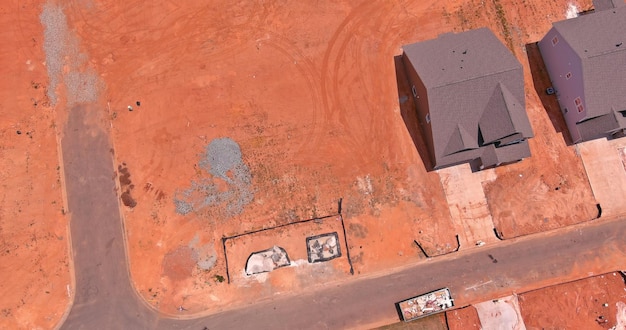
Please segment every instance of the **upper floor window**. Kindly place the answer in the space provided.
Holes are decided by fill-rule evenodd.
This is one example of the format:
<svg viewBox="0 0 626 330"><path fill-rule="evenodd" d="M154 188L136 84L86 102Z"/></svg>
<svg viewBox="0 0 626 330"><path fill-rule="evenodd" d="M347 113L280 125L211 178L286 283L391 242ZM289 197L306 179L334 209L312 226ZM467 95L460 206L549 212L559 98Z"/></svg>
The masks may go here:
<svg viewBox="0 0 626 330"><path fill-rule="evenodd" d="M572 77L572 73L570 72L569 71L566 75L566 79L570 79Z"/></svg>
<svg viewBox="0 0 626 330"><path fill-rule="evenodd" d="M411 88L413 96L416 97L417 97L417 93L415 85L412 85L412 88Z"/></svg>
<svg viewBox="0 0 626 330"><path fill-rule="evenodd" d="M430 120L430 115L428 112L425 117L426 122L429 123L430 123L431 119Z"/></svg>
<svg viewBox="0 0 626 330"><path fill-rule="evenodd" d="M582 101L580 97L577 97L574 101L575 104L578 112L580 113L584 111L584 107L582 103Z"/></svg>
<svg viewBox="0 0 626 330"><path fill-rule="evenodd" d="M556 36L555 35L552 39L552 45L555 46L559 41L558 37Z"/></svg>

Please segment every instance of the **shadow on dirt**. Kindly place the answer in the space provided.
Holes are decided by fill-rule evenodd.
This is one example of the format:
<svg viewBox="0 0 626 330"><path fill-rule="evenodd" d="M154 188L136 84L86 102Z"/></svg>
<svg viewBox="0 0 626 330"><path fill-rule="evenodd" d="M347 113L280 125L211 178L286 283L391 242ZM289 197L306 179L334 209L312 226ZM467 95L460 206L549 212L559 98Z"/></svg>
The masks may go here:
<svg viewBox="0 0 626 330"><path fill-rule="evenodd" d="M537 43L530 43L525 45L534 86L543 106L546 111L555 130L562 135L565 142L568 146L572 145L573 143L565 121L560 109L556 95L548 95L546 92L547 88L552 85Z"/></svg>
<svg viewBox="0 0 626 330"><path fill-rule="evenodd" d="M394 60L398 92L399 108L405 125L420 156L427 171L432 171L433 167L423 135L422 129L420 129L414 102L413 97L412 99L407 75L402 60L402 55L394 56Z"/></svg>
<svg viewBox="0 0 626 330"><path fill-rule="evenodd" d="M448 252L440 254L434 255L429 254L424 248L418 241L419 240L414 240L415 244L426 258L430 258L440 256L456 252L461 248L460 241L458 233L455 237L457 245L458 246L454 249Z"/></svg>

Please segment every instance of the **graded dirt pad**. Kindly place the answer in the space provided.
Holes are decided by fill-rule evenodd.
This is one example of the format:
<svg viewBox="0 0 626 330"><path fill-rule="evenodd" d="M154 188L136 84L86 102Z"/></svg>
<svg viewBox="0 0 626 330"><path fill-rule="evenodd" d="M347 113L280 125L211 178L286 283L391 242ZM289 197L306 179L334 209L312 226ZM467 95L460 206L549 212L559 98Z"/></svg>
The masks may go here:
<svg viewBox="0 0 626 330"><path fill-rule="evenodd" d="M477 311L480 321L481 327L486 330L506 329L517 330L527 330L521 315L517 295L512 295L510 296L504 297L483 302L474 305Z"/></svg>
<svg viewBox="0 0 626 330"><path fill-rule="evenodd" d="M577 281L554 286L526 293L519 296L520 309L527 329L608 329L617 325L617 329L623 329L626 324L623 319L626 294L624 279L618 271Z"/></svg>
<svg viewBox="0 0 626 330"><path fill-rule="evenodd" d="M482 329L481 324L476 308L472 306L469 306L464 308L453 310L449 312L446 312L447 325L449 330L468 330L475 329L477 330Z"/></svg>
<svg viewBox="0 0 626 330"><path fill-rule="evenodd" d="M70 302L68 295L72 289L69 266L67 221L62 194L61 179L55 129L56 117L47 95L48 83L43 50L43 28L39 20L42 4L38 1L5 1L0 7L0 64L0 155L0 275L0 329L51 329L60 321Z"/></svg>

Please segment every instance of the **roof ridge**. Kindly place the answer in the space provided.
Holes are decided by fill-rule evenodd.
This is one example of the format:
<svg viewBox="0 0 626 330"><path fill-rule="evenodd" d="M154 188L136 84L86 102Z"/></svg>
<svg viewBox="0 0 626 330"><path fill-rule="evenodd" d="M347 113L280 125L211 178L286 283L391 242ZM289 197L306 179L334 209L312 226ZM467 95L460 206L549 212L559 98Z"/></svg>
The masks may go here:
<svg viewBox="0 0 626 330"><path fill-rule="evenodd" d="M443 85L435 86L427 89L433 90L438 88L445 87L465 82L477 79L483 79L490 76L494 75L511 71L517 70L520 68L511 68L503 70L497 71L483 75L456 81Z"/></svg>

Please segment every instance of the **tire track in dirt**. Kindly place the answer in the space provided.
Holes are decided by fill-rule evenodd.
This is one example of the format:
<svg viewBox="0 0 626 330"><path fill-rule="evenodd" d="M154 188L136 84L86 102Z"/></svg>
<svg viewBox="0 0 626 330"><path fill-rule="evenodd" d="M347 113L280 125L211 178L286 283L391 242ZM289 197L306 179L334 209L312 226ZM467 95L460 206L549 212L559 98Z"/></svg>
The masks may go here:
<svg viewBox="0 0 626 330"><path fill-rule="evenodd" d="M17 20L16 18L17 25L21 38L14 38L17 40L21 39L26 40L31 39L34 46L40 43L34 36L27 35L24 31L24 21L28 21L24 17L23 19L22 8L28 5L24 4L29 1L19 0L17 2ZM38 56L32 48L28 48L28 51L29 57L35 58ZM19 51L25 51L25 48L20 48ZM30 6L34 5L29 3Z"/></svg>
<svg viewBox="0 0 626 330"><path fill-rule="evenodd" d="M218 29L213 33L222 32L228 30L231 32L222 40L228 40L227 44L221 43L219 44L209 52L210 59L224 58L235 53L249 41L254 39L262 28L265 21L270 17L270 12L267 7L260 3L256 2L250 2L253 7L246 11L246 18L244 22L237 24L225 25L228 27ZM214 8L210 9L208 5L203 11L193 15L193 19L188 19L185 30L209 30L217 24L206 19L206 15L210 17L210 12L217 12L219 17L237 16ZM210 23L202 23L208 21ZM228 0L226 3L229 4Z"/></svg>
<svg viewBox="0 0 626 330"><path fill-rule="evenodd" d="M306 108L301 111L307 111L311 116L311 120L307 120L301 137L292 140L282 148L284 153L296 155L316 145L322 133L323 127L318 124L319 114L321 110L321 93L319 87L320 73L311 60L291 41L281 35L274 35L261 41L264 45L284 56L289 64L293 63L297 71L302 76L310 95L310 105L306 102ZM146 125L141 125L129 133L130 136L144 136L156 140L159 130L165 127L171 127L172 122L181 120L180 115L173 112L166 112L165 117L161 117L156 121L152 121ZM157 160L142 165L142 177L151 182L151 177L163 175L167 169L171 169L175 161L163 161L161 155L164 149L152 149L150 159ZM209 141L203 141L194 139L186 141L190 148L200 150L207 145ZM174 137L168 134L167 140L180 139L179 135L173 133ZM118 158L117 163L128 160ZM113 120L113 126L117 125ZM297 125L303 124L298 121ZM121 135L119 138L125 139ZM138 140L138 144L143 143Z"/></svg>
<svg viewBox="0 0 626 330"><path fill-rule="evenodd" d="M373 113L363 113L359 116L348 117L349 112L344 110L348 108L380 109L380 111L389 111L392 106L389 100L396 82L392 79L377 79L382 63L389 62L389 69L393 71L393 56L398 52L402 38L393 27L399 25L407 26L406 33L411 33L410 27L415 26L416 18L407 13L407 5L403 2L394 3L386 2L381 3L367 2L353 10L339 27L331 39L322 64L322 91L325 103L326 117L338 123L349 137L349 146L355 148L370 144L374 149L372 153L384 154L388 149L383 145L371 145L371 137L385 136L387 128L392 127L394 115ZM359 154L360 161L366 163L369 159L367 155ZM354 99L355 90L364 97L359 100ZM429 2L417 4L421 8L429 7ZM350 88L349 83L360 88ZM367 106L359 106L360 102L364 102ZM361 132L364 128L368 129L365 134ZM346 63L352 63L349 68ZM375 34L375 38L368 37ZM360 132L355 134L350 132Z"/></svg>
<svg viewBox="0 0 626 330"><path fill-rule="evenodd" d="M100 32L89 36L100 47L114 52L121 51L126 47L154 49L154 38L141 38L141 34L172 34L177 32L166 32L174 21L174 31L194 31L191 35L187 35L183 38L173 38L167 35L163 38L168 40L167 47L158 44L159 51L148 61L135 60L126 61L115 69L131 73L127 76L121 75L112 75L116 80L109 80L109 86L126 85L129 79L149 79L147 86L156 86L161 81L176 80L189 72L191 54L203 53L201 57L206 62L220 62L236 53L258 34L259 29L271 13L266 5L252 1L244 9L227 1L221 7L227 6L233 11L243 11L243 14L237 13L228 14L228 10L224 10L215 4L202 6L198 11L188 7L174 6L175 10L159 19L157 24L145 23L141 24L141 19L133 18L124 25L106 24L90 19L89 11L97 12L98 8L87 8L79 2L71 2L73 13L81 18L92 30ZM153 136L155 131L180 118L168 113L167 117L131 132L132 136ZM147 169L141 173L148 182L154 177L163 175L165 169L171 168L172 161L169 165L160 161L156 163L150 162ZM135 1L124 6L113 6L109 3L102 6L114 12L108 16L120 16L129 17L128 11L135 12L141 8ZM226 42L212 46L213 42L209 42L214 35L219 35L220 39ZM216 24L212 18L217 15L228 24ZM157 150L152 150L151 159L161 159ZM120 48L122 38L130 39L129 43ZM193 140L194 147L200 141ZM126 159L117 159L118 164ZM172 68L185 68L176 71ZM121 95L128 94L126 90ZM112 27L106 29L101 26ZM118 124L112 121L112 125Z"/></svg>
<svg viewBox="0 0 626 330"><path fill-rule="evenodd" d="M88 39L101 50L105 49L111 52L124 52L124 48L152 49L156 41L166 39L170 41L167 45L159 44L158 51L150 54L152 61L146 65L151 66L167 60L168 65L163 67L182 67L189 58L188 54L196 53L199 48L206 54L206 61L211 62L227 58L237 52L256 36L271 14L267 7L260 3L251 2L246 6L236 6L227 1L220 5L204 5L199 8L188 6L183 7L170 3L174 9L158 18L156 22L151 22L146 19L146 12L153 12L149 3L136 1L121 6L108 3L100 6L89 8L79 1L75 0L68 5L70 9L68 16L78 17L83 27L77 29L79 34L89 34ZM138 64L134 60L125 71L136 73L141 70L134 65ZM221 20L224 24L216 24L214 20Z"/></svg>
<svg viewBox="0 0 626 330"><path fill-rule="evenodd" d="M297 47L293 42L280 35L274 34L268 39L263 41L263 44L270 46L282 54L295 64L297 69L303 77L310 92L311 102L311 108L306 110L310 111L311 117L310 125L312 125L304 135L299 138L299 145L293 148L293 154L300 154L305 149L310 150L319 146L320 137L324 134L323 129L323 122L320 122L320 112L323 111L323 103L322 94L319 83L321 78L320 73L310 58L303 54L302 50Z"/></svg>
<svg viewBox="0 0 626 330"><path fill-rule="evenodd" d="M335 62L341 57L333 54L336 45L343 36L354 30L354 28L350 28L350 24L355 24L354 22L373 11L377 8L371 5L375 3L366 1L351 11L350 13L339 26L328 43L328 47L323 59L321 69L321 87L324 104L324 122L333 122L335 118L334 114L339 111L335 96L336 82L337 77L330 72L331 63ZM361 161L363 160L363 156L361 156Z"/></svg>

